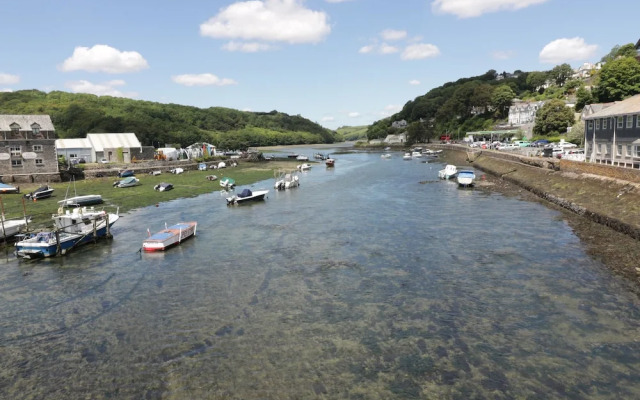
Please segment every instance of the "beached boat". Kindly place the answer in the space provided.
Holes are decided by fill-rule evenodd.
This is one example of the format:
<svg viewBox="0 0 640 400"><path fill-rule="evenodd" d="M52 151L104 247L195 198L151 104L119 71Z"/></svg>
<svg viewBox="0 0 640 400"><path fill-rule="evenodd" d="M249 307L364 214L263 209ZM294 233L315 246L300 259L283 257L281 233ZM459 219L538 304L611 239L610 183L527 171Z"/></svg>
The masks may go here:
<svg viewBox="0 0 640 400"><path fill-rule="evenodd" d="M31 221L30 217L26 217L18 219L5 219L2 215L0 218L0 239L5 240L14 236L24 230Z"/></svg>
<svg viewBox="0 0 640 400"><path fill-rule="evenodd" d="M174 188L172 184L170 183L162 182L154 186L154 190L162 192L171 190Z"/></svg>
<svg viewBox="0 0 640 400"><path fill-rule="evenodd" d="M205 178L210 181L214 181L218 179L216 175L207 175Z"/></svg>
<svg viewBox="0 0 640 400"><path fill-rule="evenodd" d="M24 197L35 201L36 200L47 198L51 197L52 193L53 193L54 189L47 185L44 185L35 190L34 191L24 195Z"/></svg>
<svg viewBox="0 0 640 400"><path fill-rule="evenodd" d="M204 163L199 163L198 166L198 170L202 171L206 171L207 169L207 165Z"/></svg>
<svg viewBox="0 0 640 400"><path fill-rule="evenodd" d="M169 171L171 173L176 174L180 174L184 173L184 170L185 169L177 167L179 168L174 168Z"/></svg>
<svg viewBox="0 0 640 400"><path fill-rule="evenodd" d="M458 171L457 172L457 168L455 165L447 164L444 169L440 170L438 173L439 178L442 179L447 179L447 180L455 177Z"/></svg>
<svg viewBox="0 0 640 400"><path fill-rule="evenodd" d="M65 254L78 246L101 238L110 237L110 228L119 218L118 213L110 213L92 208L83 207L65 211L60 210L53 218L55 230L42 232L27 236L15 244L17 256L30 259L49 257L61 254Z"/></svg>
<svg viewBox="0 0 640 400"><path fill-rule="evenodd" d="M275 189L282 190L294 188L300 186L299 177L297 171L285 171L281 170L276 172L276 180L274 186Z"/></svg>
<svg viewBox="0 0 640 400"><path fill-rule="evenodd" d="M329 155L325 162L327 167L334 167L335 165L335 159L334 159L331 157Z"/></svg>
<svg viewBox="0 0 640 400"><path fill-rule="evenodd" d="M420 151L414 151L411 153L411 157L414 158L419 158L423 156L422 152Z"/></svg>
<svg viewBox="0 0 640 400"><path fill-rule="evenodd" d="M58 202L59 205L65 207L80 207L99 204L103 203L102 195L94 194L93 195L89 195L75 196Z"/></svg>
<svg viewBox="0 0 640 400"><path fill-rule="evenodd" d="M469 187L474 185L475 179L475 175L474 171L470 170L459 170L456 177L459 186L464 187Z"/></svg>
<svg viewBox="0 0 640 400"><path fill-rule="evenodd" d="M219 182L220 186L226 189L230 189L234 187L235 185L235 180L231 178L227 177L222 177Z"/></svg>
<svg viewBox="0 0 640 400"><path fill-rule="evenodd" d="M8 184L2 183L0 183L0 194L12 194L19 193L20 191L19 187L16 187Z"/></svg>
<svg viewBox="0 0 640 400"><path fill-rule="evenodd" d="M311 169L311 165L307 163L304 163L297 166L297 169L301 171L306 171Z"/></svg>
<svg viewBox="0 0 640 400"><path fill-rule="evenodd" d="M226 198L227 205L234 205L241 204L253 201L257 201L264 200L265 196L268 194L269 190L264 190L252 191L249 189L244 189L241 193Z"/></svg>
<svg viewBox="0 0 640 400"><path fill-rule="evenodd" d="M327 157L328 156L322 153L315 153L314 156L315 159L322 160L326 160Z"/></svg>
<svg viewBox="0 0 640 400"><path fill-rule="evenodd" d="M412 158L411 153L408 152L403 155L403 160L411 160Z"/></svg>
<svg viewBox="0 0 640 400"><path fill-rule="evenodd" d="M196 235L197 227L197 222L194 221L190 222L181 222L168 227L152 235L149 233L149 237L143 241L142 248L145 252L163 251L172 246L176 245L189 238Z"/></svg>
<svg viewBox="0 0 640 400"><path fill-rule="evenodd" d="M139 179L133 176L131 176L118 181L114 182L113 186L116 187L122 188L135 186L139 184Z"/></svg>

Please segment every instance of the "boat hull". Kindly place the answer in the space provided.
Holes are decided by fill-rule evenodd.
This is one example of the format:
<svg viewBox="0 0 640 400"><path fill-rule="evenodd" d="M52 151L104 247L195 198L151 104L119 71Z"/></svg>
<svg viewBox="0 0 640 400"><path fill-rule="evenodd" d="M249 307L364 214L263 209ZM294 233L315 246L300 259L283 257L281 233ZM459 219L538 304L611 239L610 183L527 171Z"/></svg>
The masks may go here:
<svg viewBox="0 0 640 400"><path fill-rule="evenodd" d="M163 251L184 241L185 240L195 236L197 228L197 222L181 222L156 233L143 241L142 249L146 252L154 252Z"/></svg>
<svg viewBox="0 0 640 400"><path fill-rule="evenodd" d="M253 192L251 196L244 197L240 197L237 195L232 196L227 198L227 205L238 205L247 203L255 201L262 201L268 193L268 190L259 191Z"/></svg>
<svg viewBox="0 0 640 400"><path fill-rule="evenodd" d="M78 196L67 199L59 202L60 205L66 207L82 207L90 205L94 205L103 203L103 199L102 199L101 195L87 195L85 196Z"/></svg>

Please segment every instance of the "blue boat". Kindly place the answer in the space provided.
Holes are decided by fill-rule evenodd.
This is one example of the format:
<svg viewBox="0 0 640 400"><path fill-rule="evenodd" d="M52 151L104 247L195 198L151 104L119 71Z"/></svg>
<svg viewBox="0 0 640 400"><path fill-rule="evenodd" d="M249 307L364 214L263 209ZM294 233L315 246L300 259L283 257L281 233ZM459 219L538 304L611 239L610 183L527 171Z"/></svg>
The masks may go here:
<svg viewBox="0 0 640 400"><path fill-rule="evenodd" d="M53 216L55 229L56 230L36 233L15 243L17 257L32 259L50 257L60 254L65 254L80 245L110 236L110 227L119 219L119 215L82 207L76 208L72 212L68 211Z"/></svg>

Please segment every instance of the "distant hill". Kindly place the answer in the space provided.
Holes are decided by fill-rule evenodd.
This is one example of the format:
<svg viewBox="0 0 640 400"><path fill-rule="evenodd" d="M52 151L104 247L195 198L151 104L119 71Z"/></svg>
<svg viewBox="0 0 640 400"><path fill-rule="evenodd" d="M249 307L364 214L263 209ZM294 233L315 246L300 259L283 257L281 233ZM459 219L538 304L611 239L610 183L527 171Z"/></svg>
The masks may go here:
<svg viewBox="0 0 640 400"><path fill-rule="evenodd" d="M331 143L344 140L340 135L300 116L292 116L277 111L265 112L246 112L222 107L200 108L175 104L167 104L123 98L85 94L76 94L58 91L47 93L35 90L0 93L0 114L50 114L59 138L74 138L85 137L87 133L135 133L143 145L163 146L167 144L184 146L203 141L214 144L221 148L238 149L255 146L321 143Z"/></svg>
<svg viewBox="0 0 640 400"><path fill-rule="evenodd" d="M369 126L368 125L364 126L347 126L341 127L336 130L338 134L339 134L347 141L356 141L362 139L367 139L367 130Z"/></svg>

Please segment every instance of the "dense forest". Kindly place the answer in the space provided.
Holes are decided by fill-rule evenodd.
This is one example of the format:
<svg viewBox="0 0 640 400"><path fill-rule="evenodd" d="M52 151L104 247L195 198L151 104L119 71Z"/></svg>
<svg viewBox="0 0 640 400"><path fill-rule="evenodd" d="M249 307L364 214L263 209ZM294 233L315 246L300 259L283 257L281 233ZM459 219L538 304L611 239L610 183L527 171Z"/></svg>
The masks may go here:
<svg viewBox="0 0 640 400"><path fill-rule="evenodd" d="M35 90L0 93L0 114L47 114L51 116L58 138L74 138L85 137L87 133L135 133L142 144L160 147L167 145L182 147L198 142L210 142L219 148L244 149L251 146L259 146L322 143L331 143L342 140L341 135L300 116L292 116L275 111L267 112L247 112L218 107L203 108L87 94L75 94L58 91L47 93Z"/></svg>
<svg viewBox="0 0 640 400"><path fill-rule="evenodd" d="M535 138L563 135L573 125L568 140L579 140L580 126L575 122L574 111L579 113L586 104L616 101L640 93L640 64L634 44L629 43L614 48L600 60L600 64L581 77L574 77L574 71L569 64L561 64L547 71L524 72L519 70L509 73L491 70L481 75L446 83L406 103L401 111L388 118L373 123L367 130L368 140L383 138L387 135L400 133L399 129L391 126L393 121L405 120L408 124L407 139L409 143L424 142L446 135L454 138L462 138L468 131L491 130L501 126L506 126L509 108L516 99L527 101L546 101L545 105L540 110L533 131ZM575 109L564 107L568 103L575 105Z"/></svg>

